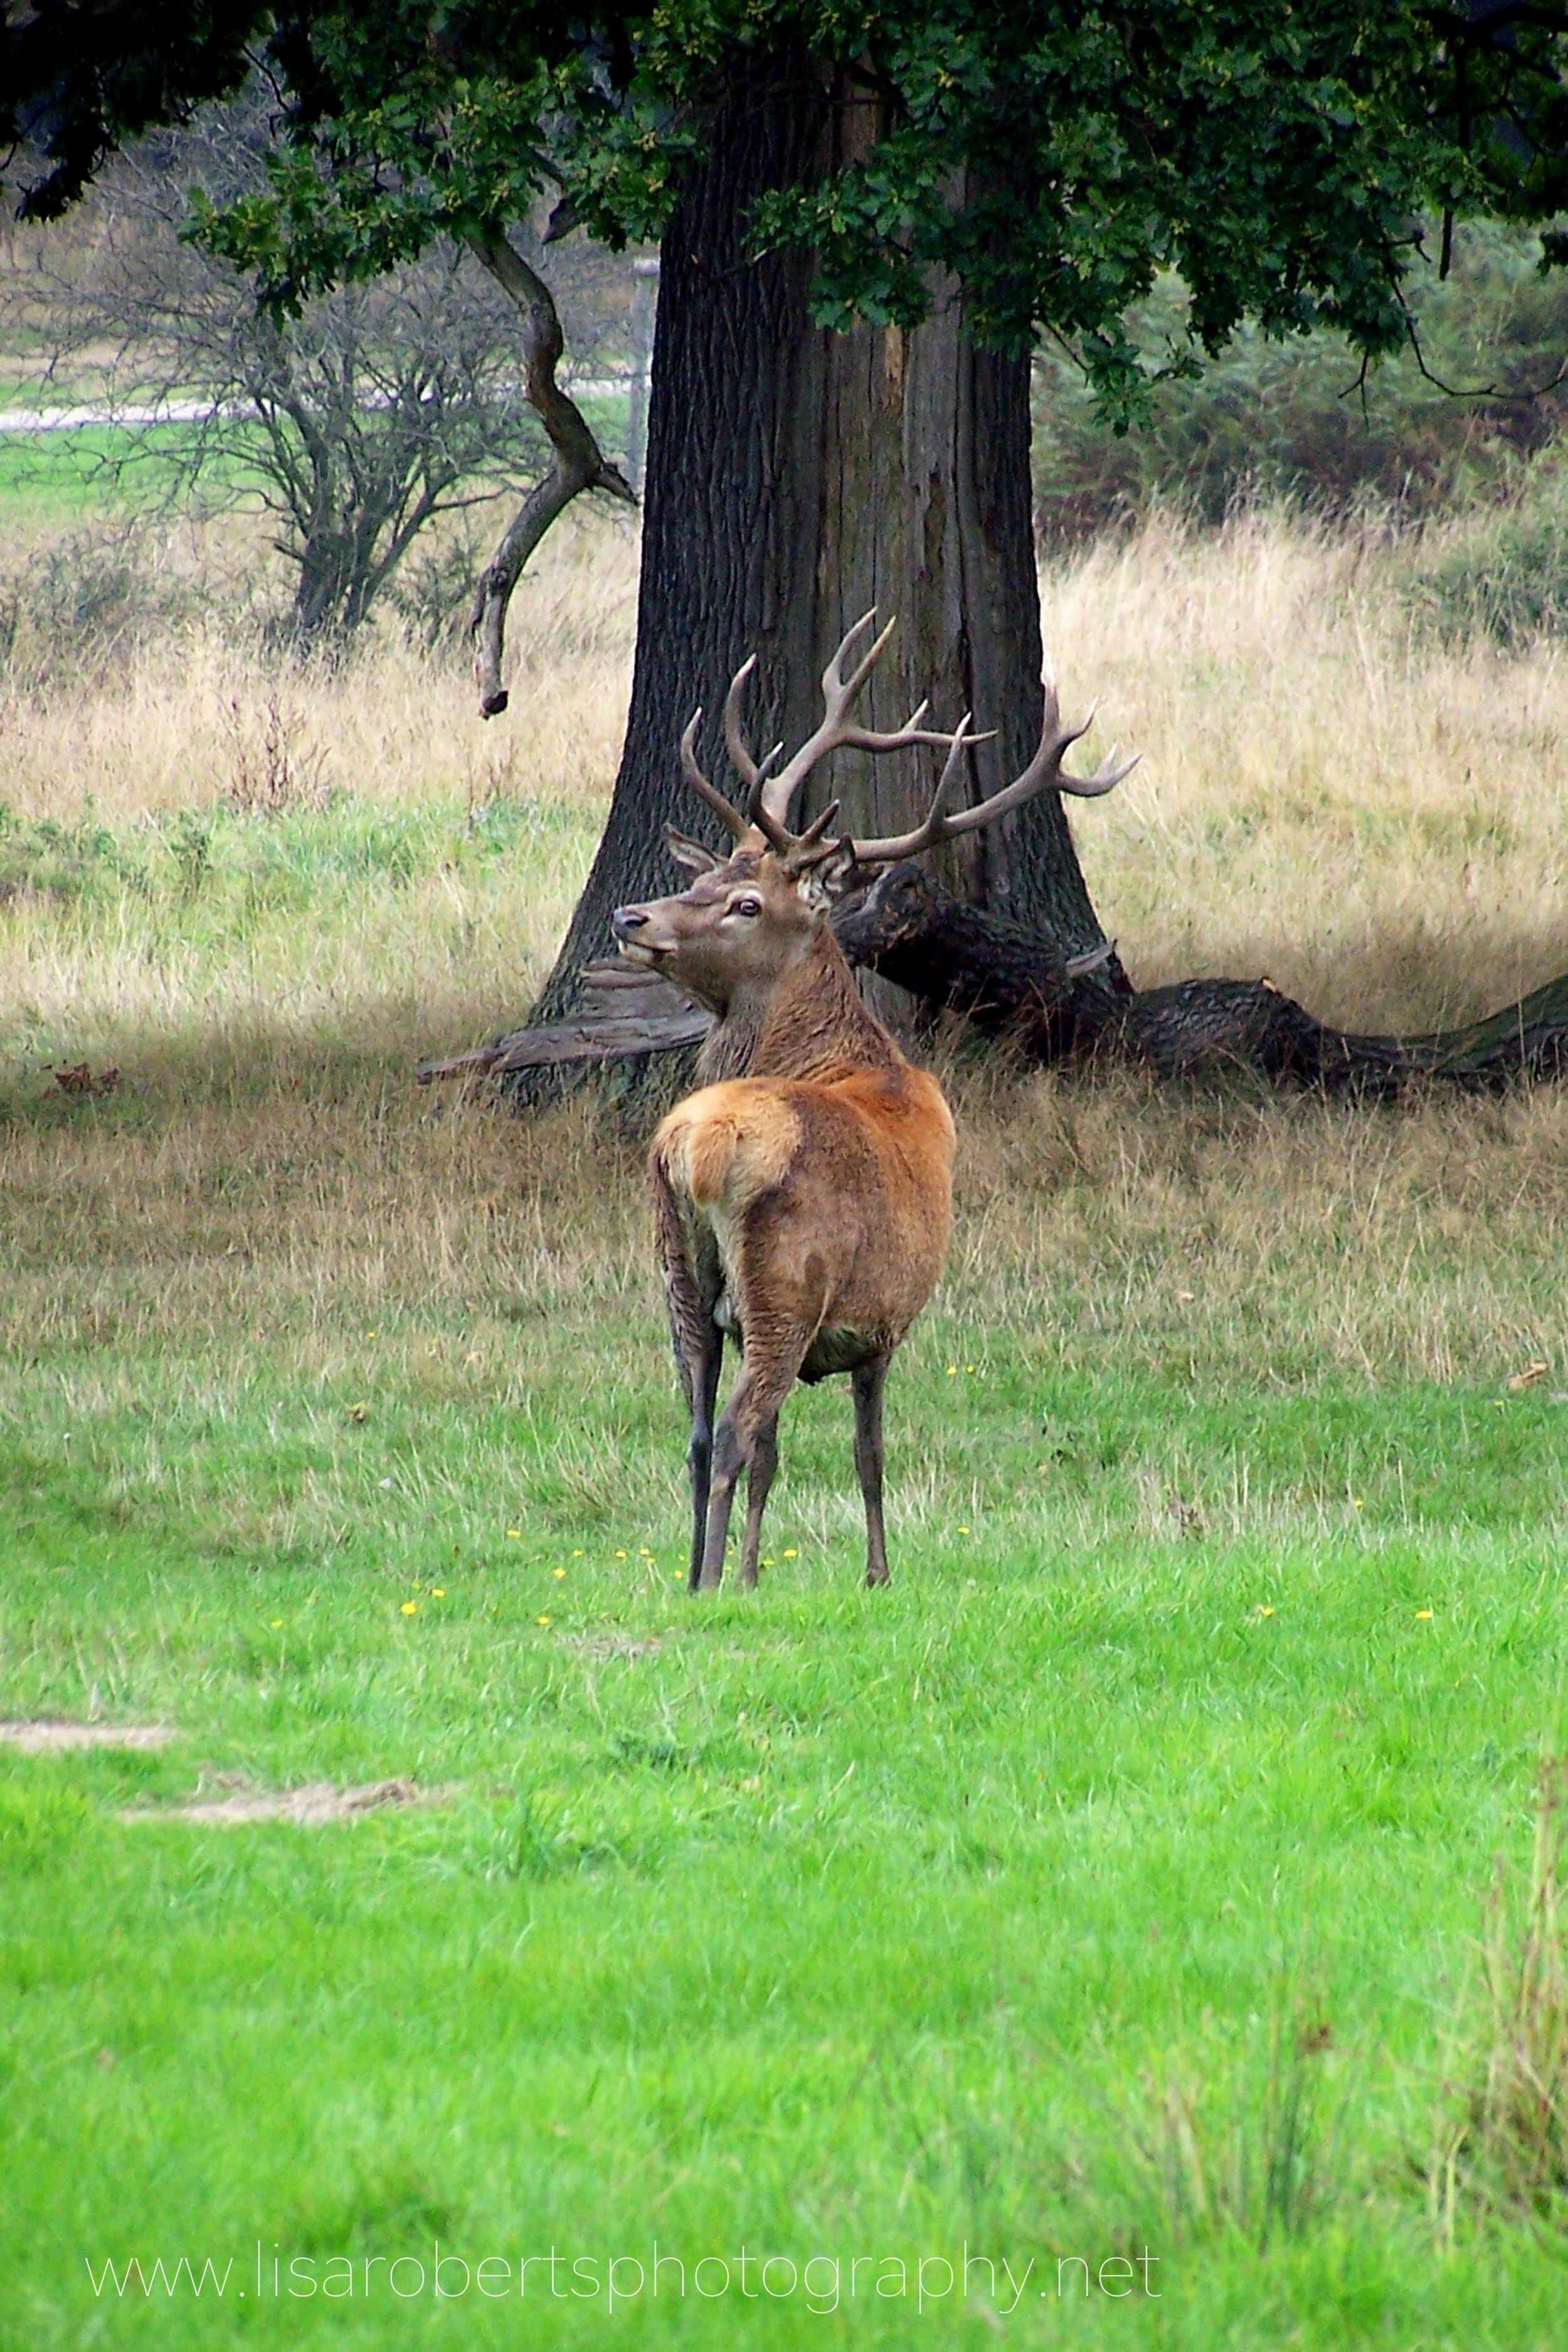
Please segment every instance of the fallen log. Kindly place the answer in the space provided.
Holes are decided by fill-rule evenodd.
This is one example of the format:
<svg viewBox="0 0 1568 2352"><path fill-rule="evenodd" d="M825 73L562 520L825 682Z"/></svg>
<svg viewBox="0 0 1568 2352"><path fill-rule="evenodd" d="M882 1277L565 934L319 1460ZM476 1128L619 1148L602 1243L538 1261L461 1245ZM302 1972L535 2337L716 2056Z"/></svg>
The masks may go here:
<svg viewBox="0 0 1568 2352"><path fill-rule="evenodd" d="M489 1076L498 1081L532 1069L606 1061L671 1051L699 1043L711 1025L711 1015L690 1003L658 975L620 966L590 967L583 975L587 999L581 1013L567 1022L509 1032L489 1045L422 1067L416 1073L418 1084L460 1076Z"/></svg>
<svg viewBox="0 0 1568 2352"><path fill-rule="evenodd" d="M1110 941L1086 955L1070 956L1060 943L951 896L913 861L889 868L834 913L834 928L848 961L898 983L931 1013L962 1013L979 1033L1042 1065L1092 1056L1140 1063L1168 1078L1230 1066L1276 1081L1387 1097L1416 1078L1441 1081L1478 1091L1518 1077L1556 1078L1568 1067L1568 974L1476 1024L1405 1038L1342 1032L1324 1024L1268 980L1195 979L1141 992L1133 990ZM531 1069L627 1059L695 1045L709 1032L710 1017L655 974L611 964L585 971L584 1010L567 1022L508 1033L491 1045L420 1069L419 1082L470 1073L501 1081Z"/></svg>

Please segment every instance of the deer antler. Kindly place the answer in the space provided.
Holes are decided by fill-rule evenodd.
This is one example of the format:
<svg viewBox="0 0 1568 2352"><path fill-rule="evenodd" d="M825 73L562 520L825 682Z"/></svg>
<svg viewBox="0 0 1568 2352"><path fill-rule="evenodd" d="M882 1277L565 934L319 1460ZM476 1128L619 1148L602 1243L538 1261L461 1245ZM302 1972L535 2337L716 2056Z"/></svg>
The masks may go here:
<svg viewBox="0 0 1568 2352"><path fill-rule="evenodd" d="M965 743L984 740L967 735L967 713L952 739L949 754L925 820L907 835L850 843L857 864L891 864L914 856L951 837L996 821L1049 788L1088 799L1108 793L1137 763L1139 753L1118 765L1114 747L1091 777L1082 780L1064 773L1060 763L1070 745L1087 732L1094 719L1094 706L1082 724L1075 728L1061 726L1058 689L1047 660L1044 675L1045 702L1041 737L1034 758L1017 778L983 802L949 815L945 805L960 770Z"/></svg>
<svg viewBox="0 0 1568 2352"><path fill-rule="evenodd" d="M696 732L704 713L700 705L689 720L680 738L680 755L682 771L686 780L722 823L735 840L742 840L751 829L747 818L739 811L711 784L699 766L694 749Z"/></svg>
<svg viewBox="0 0 1568 2352"><path fill-rule="evenodd" d="M1047 659L1043 678L1045 699L1040 740L1035 756L1016 779L981 803L950 814L946 806L960 776L966 749L993 736L971 733L968 712L952 734L923 728L928 703L922 700L903 728L889 733L867 730L852 722L847 714L890 638L895 623L887 624L845 677L843 666L852 646L876 620L874 607L848 629L822 676L826 716L818 728L777 773L771 773L784 749L776 743L761 762L752 754L742 732L740 709L743 690L756 665L753 654L733 676L724 701L723 730L728 755L749 793L744 814L716 790L698 766L693 743L703 711L697 709L680 739L680 757L685 778L738 843L756 830L777 853L806 866L839 846L822 839L838 807L837 801L800 836L788 832L789 807L805 775L832 750L846 746L879 754L917 744L942 747L948 755L923 824L907 835L847 843L858 865L887 865L914 856L950 838L996 821L1048 789L1088 798L1106 794L1130 772L1139 755L1117 764L1114 747L1091 777L1080 780L1063 772L1061 760L1094 721L1094 707L1078 728L1062 726L1056 681Z"/></svg>
<svg viewBox="0 0 1568 2352"><path fill-rule="evenodd" d="M843 665L854 643L877 620L874 607L847 630L821 677L826 713L822 723L764 788L752 815L761 829L763 813L782 832L787 825L791 805L801 783L816 765L834 749L847 747L879 754L915 745L950 746L953 738L921 726L930 703L922 700L901 729L888 733L868 730L851 721L848 713L892 635L897 620L889 620L846 677ZM756 664L753 655L736 674L726 695L723 732L730 759L754 793L768 763L756 762L742 732L740 715L741 694Z"/></svg>

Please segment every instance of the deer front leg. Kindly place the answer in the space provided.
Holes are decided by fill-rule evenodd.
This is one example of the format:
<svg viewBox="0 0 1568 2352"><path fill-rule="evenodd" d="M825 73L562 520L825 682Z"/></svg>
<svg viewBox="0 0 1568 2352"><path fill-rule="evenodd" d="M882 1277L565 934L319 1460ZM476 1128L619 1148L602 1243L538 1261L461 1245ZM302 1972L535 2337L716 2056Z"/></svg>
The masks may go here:
<svg viewBox="0 0 1568 2352"><path fill-rule="evenodd" d="M868 1555L866 1582L872 1587L889 1580L883 1515L883 1475L882 1401L890 1357L883 1353L855 1370L852 1377L855 1409L855 1462L866 1511Z"/></svg>

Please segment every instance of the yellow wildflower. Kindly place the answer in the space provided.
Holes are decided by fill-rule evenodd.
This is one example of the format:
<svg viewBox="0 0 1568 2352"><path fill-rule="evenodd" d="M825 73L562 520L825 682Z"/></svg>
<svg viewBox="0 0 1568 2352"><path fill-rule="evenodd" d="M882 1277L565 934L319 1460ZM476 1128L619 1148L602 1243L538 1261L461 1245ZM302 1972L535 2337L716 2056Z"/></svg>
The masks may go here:
<svg viewBox="0 0 1568 2352"><path fill-rule="evenodd" d="M418 1604L413 1601L404 1602L401 1606L401 1612L406 1617L416 1613Z"/></svg>

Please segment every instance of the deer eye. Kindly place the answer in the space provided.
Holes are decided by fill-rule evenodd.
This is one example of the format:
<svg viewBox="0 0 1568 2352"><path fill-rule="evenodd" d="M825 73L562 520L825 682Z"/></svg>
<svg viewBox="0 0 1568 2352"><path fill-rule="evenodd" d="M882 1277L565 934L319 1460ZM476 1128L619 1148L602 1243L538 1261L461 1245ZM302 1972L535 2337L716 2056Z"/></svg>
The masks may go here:
<svg viewBox="0 0 1568 2352"><path fill-rule="evenodd" d="M763 902L758 896L748 894L731 901L728 912L749 918L756 918L763 910Z"/></svg>

